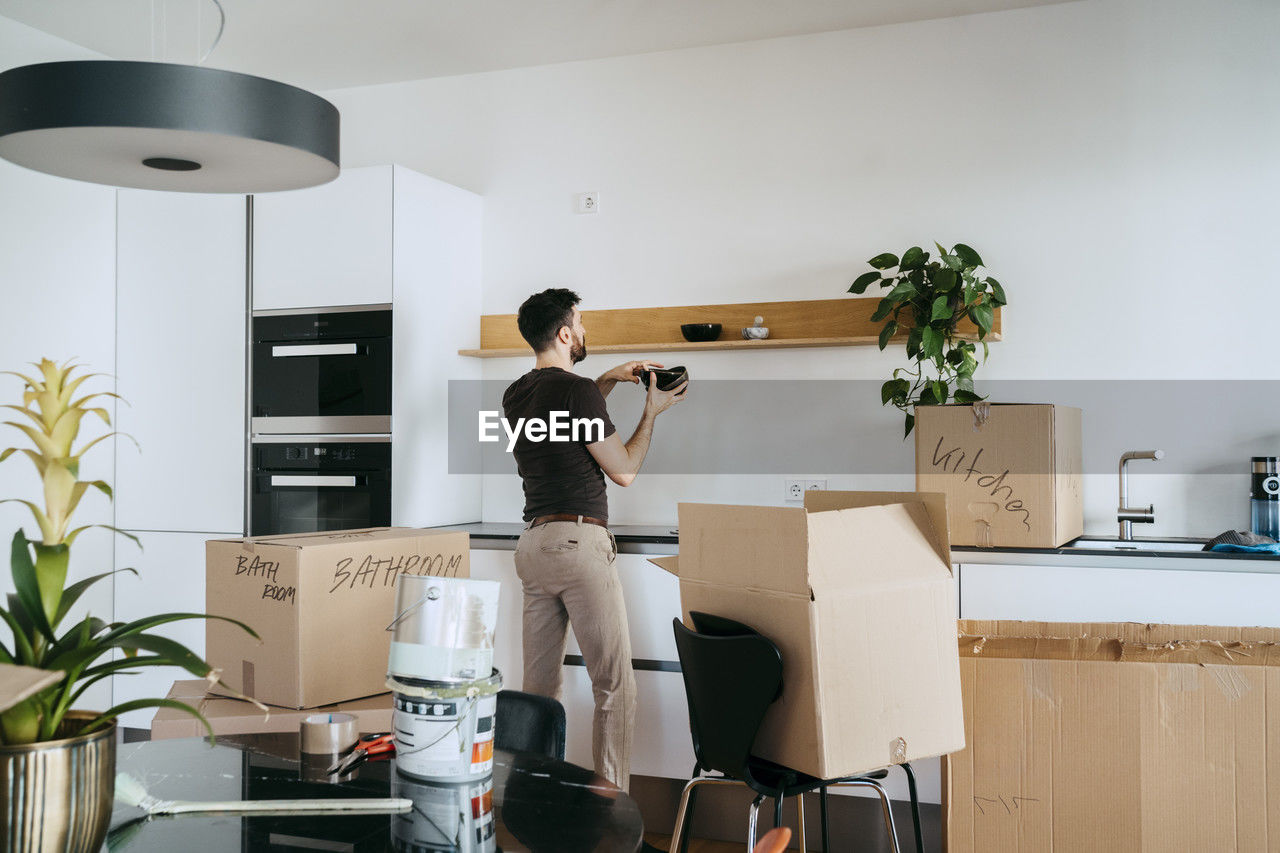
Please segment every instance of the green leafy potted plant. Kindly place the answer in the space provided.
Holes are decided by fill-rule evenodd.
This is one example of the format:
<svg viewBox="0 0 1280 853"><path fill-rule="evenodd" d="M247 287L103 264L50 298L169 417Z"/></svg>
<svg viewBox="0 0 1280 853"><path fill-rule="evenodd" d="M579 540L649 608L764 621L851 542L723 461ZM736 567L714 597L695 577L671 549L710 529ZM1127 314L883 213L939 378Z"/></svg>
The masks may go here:
<svg viewBox="0 0 1280 853"><path fill-rule="evenodd" d="M79 366L43 360L37 365L38 377L8 372L24 381L22 404L3 406L21 415L21 421L3 421L24 434L35 447L9 448L0 452L0 462L19 452L32 461L43 484L44 507L24 499L10 499L29 507L41 537L32 541L20 528L12 538L11 569L14 589L0 615L13 637L0 645L0 663L59 672L59 680L0 713L0 785L6 796L0 831L8 850L99 850L109 822L114 781L114 727L119 714L142 708L167 706L187 711L197 717L213 735L208 723L197 710L173 699L143 699L122 703L98 713L71 709L87 688L109 677L147 666L176 666L214 682L218 674L188 647L150 631L167 623L190 619L223 618L191 613L167 613L126 623L108 623L88 615L63 631L60 626L78 600L93 585L124 569L104 572L67 585L70 550L79 535L91 527L106 527L137 542L137 538L107 525L71 526L71 516L90 487L112 496L107 482L79 480L80 462L86 451L116 433L108 432L73 450L85 417L94 414L110 426L109 412L92 401L115 394L104 392L75 396L84 382L95 374L73 375ZM227 619L250 632L243 623Z"/></svg>
<svg viewBox="0 0 1280 853"><path fill-rule="evenodd" d="M985 399L974 392L973 376L978 364L975 343L960 332L960 324L967 318L976 328L976 338L982 345L984 362L988 354L987 336L993 327L996 307L1006 305L1004 290L996 279L978 272L983 263L977 251L964 244L956 244L949 252L935 242L940 256L931 261L930 253L917 246L907 249L901 257L885 252L867 262L875 269L856 278L848 292L861 295L874 283L889 291L880 301L870 320L884 323L878 336L881 351L901 331L906 329L905 348L913 367L893 369L893 377L881 386L882 405L893 405L905 413L904 437L910 434L915 424L914 407L921 405L939 405L951 401L970 404Z"/></svg>

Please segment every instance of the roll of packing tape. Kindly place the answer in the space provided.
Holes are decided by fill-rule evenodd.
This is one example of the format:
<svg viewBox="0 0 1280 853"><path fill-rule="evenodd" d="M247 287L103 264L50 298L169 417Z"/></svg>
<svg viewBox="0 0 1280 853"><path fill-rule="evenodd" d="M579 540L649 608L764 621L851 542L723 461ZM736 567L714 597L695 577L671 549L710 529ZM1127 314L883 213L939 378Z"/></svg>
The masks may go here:
<svg viewBox="0 0 1280 853"><path fill-rule="evenodd" d="M353 715L341 713L311 714L302 721L300 730L301 738L301 752L313 754L336 754L348 751L358 741L357 721Z"/></svg>

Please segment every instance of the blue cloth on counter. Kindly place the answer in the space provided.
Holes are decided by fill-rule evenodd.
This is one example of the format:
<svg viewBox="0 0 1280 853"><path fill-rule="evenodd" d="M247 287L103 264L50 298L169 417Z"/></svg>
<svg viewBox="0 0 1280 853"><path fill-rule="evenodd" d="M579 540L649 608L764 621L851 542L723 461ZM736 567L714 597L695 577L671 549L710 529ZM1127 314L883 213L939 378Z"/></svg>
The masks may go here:
<svg viewBox="0 0 1280 853"><path fill-rule="evenodd" d="M1252 545L1241 545L1226 543L1219 543L1213 546L1211 550L1217 552L1249 553L1270 554L1280 554L1280 542L1275 543Z"/></svg>

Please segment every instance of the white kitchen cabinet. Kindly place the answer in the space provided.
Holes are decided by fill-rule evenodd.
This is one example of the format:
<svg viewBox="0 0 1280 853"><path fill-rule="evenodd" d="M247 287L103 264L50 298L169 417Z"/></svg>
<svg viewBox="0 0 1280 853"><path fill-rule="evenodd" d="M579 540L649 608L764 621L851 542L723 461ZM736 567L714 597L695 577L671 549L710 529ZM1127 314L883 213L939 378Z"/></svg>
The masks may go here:
<svg viewBox="0 0 1280 853"><path fill-rule="evenodd" d="M637 709L633 739L632 774L671 778L688 778L695 761L689 729L688 707L682 675L678 672L639 668L635 672L637 688ZM617 564L626 604L633 660L646 664L666 665L679 662L671 620L681 617L678 577L648 562L653 555L618 554ZM567 760L588 767L592 766L592 722L595 704L589 676L584 666L565 667L564 693L570 733L567 744ZM581 650L571 632L567 655L581 655Z"/></svg>
<svg viewBox="0 0 1280 853"><path fill-rule="evenodd" d="M393 302L393 169L390 165L345 169L335 181L317 187L254 196L254 310L285 309Z"/></svg>
<svg viewBox="0 0 1280 853"><path fill-rule="evenodd" d="M688 731L687 703L680 672L637 670L637 716L633 744L632 773L669 778L687 778L695 760ZM680 616L678 582L674 576L648 563L648 555L619 554L618 566L626 600L634 660L673 662L677 660L671 620ZM471 550L471 577L502 582L498 628L495 640L495 666L503 673L504 687L519 690L522 683L521 625L522 589L514 568L513 550ZM592 767L591 735L594 703L590 680L584 666L564 666L564 702L567 719L567 759L583 766ZM567 655L581 654L571 631Z"/></svg>
<svg viewBox="0 0 1280 853"><path fill-rule="evenodd" d="M672 620L682 616L678 577L648 562L657 555L622 554L616 557L626 608L634 660L678 661L672 625ZM572 635L567 654L580 655L581 651ZM681 704L685 700L681 689Z"/></svg>
<svg viewBox="0 0 1280 853"><path fill-rule="evenodd" d="M51 176L0 160L0 277L7 298L0 314L0 369L30 374L34 362L46 357L61 363L73 359L89 372L103 373L80 386L85 393L116 390L113 379L115 274L115 189ZM68 583L112 570L113 546L109 531L87 530L72 547ZM41 479L26 457L14 456L0 466L0 497L25 499L43 505ZM112 580L106 579L88 591L62 624L69 628L89 613L106 621L112 617ZM91 448L82 461L81 479L115 482L113 437ZM17 502L0 504L0 534L7 550L14 533L20 527L33 537L40 535L29 510ZM113 509L106 496L90 488L72 518L74 525L111 524ZM104 710L112 704L110 679L89 689L75 705L79 708ZM14 376L0 376L0 404L20 404L23 383ZM93 415L85 419L77 448L109 429ZM2 427L0 447L30 446L29 441L14 428ZM0 579L0 600L13 589L6 556ZM111 398L100 398L107 411L115 413ZM25 420L11 411L0 420ZM9 629L0 627L0 638L9 643Z"/></svg>
<svg viewBox="0 0 1280 853"><path fill-rule="evenodd" d="M682 675L678 672L636 670L635 675L637 690L637 704L630 771L636 775L675 779L689 779L695 763ZM592 726L594 703L590 678L584 666L565 667L564 695L567 717L566 760L588 768L593 767Z"/></svg>
<svg viewBox="0 0 1280 853"><path fill-rule="evenodd" d="M960 573L961 618L1075 622L1138 622L1206 625L1280 626L1280 573L1269 571L1240 571L1242 561L1235 562L1236 571L1123 568L1123 562L1140 558L1116 558L1112 567L1064 565L962 564ZM1163 559L1164 564L1218 563L1218 561Z"/></svg>
<svg viewBox="0 0 1280 853"><path fill-rule="evenodd" d="M478 195L396 165L393 169L395 192L395 282L393 303L392 474L392 524L424 526L472 522L481 517L481 484L478 464L469 467L456 451L461 447L474 447L474 422L454 423L463 438L450 445L450 413L464 413L465 406L450 407L450 387L478 388L481 376L479 360L459 356L457 350L475 346L480 313L482 201Z"/></svg>
<svg viewBox="0 0 1280 853"><path fill-rule="evenodd" d="M470 552L470 575L473 579L498 581L501 585L495 635L494 666L502 675L504 688L520 690L523 670L521 620L523 595L521 585L514 568L514 551L508 550L473 548Z"/></svg>
<svg viewBox="0 0 1280 853"><path fill-rule="evenodd" d="M143 549L123 537L116 537L115 560L117 568L134 568L138 575L126 572L115 576L115 619L126 622L169 612L205 613L205 542L218 534L137 532ZM166 697L173 680L196 677L178 667L143 667L135 675L114 675L114 704L137 699ZM150 631L182 643L201 657L205 653L205 620L185 620L162 625ZM156 708L128 712L120 719L123 726L148 729Z"/></svg>
<svg viewBox="0 0 1280 853"><path fill-rule="evenodd" d="M117 427L137 440L117 442L116 525L124 529L240 532L244 525L245 276L245 197L121 190L118 197L117 391L128 404L118 406Z"/></svg>
<svg viewBox="0 0 1280 853"><path fill-rule="evenodd" d="M450 382L479 381L481 364L458 355L458 349L474 348L481 307L482 199L475 194L400 166L385 165L346 170L332 183L314 188L254 197L254 311L388 303L393 306L392 427L392 524L424 526L469 522L481 516L479 466L449 455Z"/></svg>

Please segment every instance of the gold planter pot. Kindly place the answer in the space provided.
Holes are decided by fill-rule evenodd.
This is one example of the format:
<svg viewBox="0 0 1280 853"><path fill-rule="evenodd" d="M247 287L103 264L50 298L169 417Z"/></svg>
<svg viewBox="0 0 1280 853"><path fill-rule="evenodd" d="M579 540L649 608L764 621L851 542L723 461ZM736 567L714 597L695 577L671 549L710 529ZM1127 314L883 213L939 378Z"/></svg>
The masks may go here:
<svg viewBox="0 0 1280 853"><path fill-rule="evenodd" d="M4 850L16 853L98 853L108 830L114 794L115 758L115 725L113 721L108 727L87 735L18 746L0 746L0 787L4 800L4 810L0 817L0 837ZM97 715L93 713L72 711L66 714L64 726L74 731Z"/></svg>

